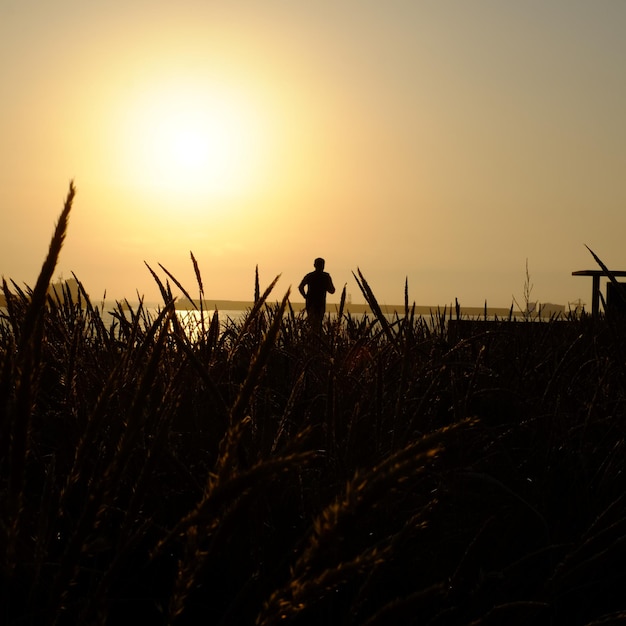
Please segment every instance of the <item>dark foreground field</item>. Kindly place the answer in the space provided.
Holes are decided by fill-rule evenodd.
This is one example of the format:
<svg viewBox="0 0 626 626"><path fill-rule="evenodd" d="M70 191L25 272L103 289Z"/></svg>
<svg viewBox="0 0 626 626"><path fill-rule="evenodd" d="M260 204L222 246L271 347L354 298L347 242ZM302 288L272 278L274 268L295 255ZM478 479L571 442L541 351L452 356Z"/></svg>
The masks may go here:
<svg viewBox="0 0 626 626"><path fill-rule="evenodd" d="M515 323L450 336L443 313L431 323L407 310L393 322L376 313L375 299L362 275L358 279L374 313L364 320L341 315L316 333L290 308L288 296L271 305L268 288L241 322L218 325L218 316L194 329L180 328L170 293L182 287L165 270L155 277L163 289L162 314L151 319L143 310L118 306L115 325L108 329L83 293L79 300L46 296L71 204L69 197L39 281L31 291L4 283L8 307L0 322L0 459L2 480L0 618L1 624L283 624L304 625L626 624L626 452L626 324L610 319Z"/></svg>

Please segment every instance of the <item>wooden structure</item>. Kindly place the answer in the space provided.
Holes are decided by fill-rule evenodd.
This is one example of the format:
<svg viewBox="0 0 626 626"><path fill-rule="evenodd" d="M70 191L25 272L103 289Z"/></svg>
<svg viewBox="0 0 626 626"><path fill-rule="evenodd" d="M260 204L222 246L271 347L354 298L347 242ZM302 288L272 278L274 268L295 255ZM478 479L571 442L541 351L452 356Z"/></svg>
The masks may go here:
<svg viewBox="0 0 626 626"><path fill-rule="evenodd" d="M592 277L592 317L596 319L599 311L600 293L600 278L604 276L608 277L608 273L601 269L597 270L581 270L572 272L572 276L587 276ZM612 270L609 272L616 277L622 277L626 276L626 271Z"/></svg>

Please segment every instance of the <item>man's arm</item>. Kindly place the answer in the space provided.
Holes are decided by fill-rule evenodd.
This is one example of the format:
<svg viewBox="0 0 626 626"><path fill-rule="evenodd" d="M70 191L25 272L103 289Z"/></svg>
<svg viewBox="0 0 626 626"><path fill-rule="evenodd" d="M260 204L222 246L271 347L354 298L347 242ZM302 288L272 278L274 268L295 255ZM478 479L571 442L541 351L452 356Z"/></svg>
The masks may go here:
<svg viewBox="0 0 626 626"><path fill-rule="evenodd" d="M298 289L302 296L306 299L306 293L304 289L304 288L307 283L307 277L305 276L302 280L298 287Z"/></svg>
<svg viewBox="0 0 626 626"><path fill-rule="evenodd" d="M335 292L335 289L331 276L328 274L327 273L328 278L328 282L327 291L332 294L336 293Z"/></svg>

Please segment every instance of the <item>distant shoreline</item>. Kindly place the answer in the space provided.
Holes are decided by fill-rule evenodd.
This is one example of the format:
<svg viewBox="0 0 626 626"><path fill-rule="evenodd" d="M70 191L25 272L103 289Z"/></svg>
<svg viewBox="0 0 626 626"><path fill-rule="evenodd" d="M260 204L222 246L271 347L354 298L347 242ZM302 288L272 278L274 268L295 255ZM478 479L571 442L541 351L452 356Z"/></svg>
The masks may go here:
<svg viewBox="0 0 626 626"><path fill-rule="evenodd" d="M231 300L218 300L206 299L202 301L204 310L244 310L252 308L255 302L251 301ZM345 303L343 311L357 314L372 313L371 308L366 304ZM404 305L392 305L380 304L381 311L386 314L392 314L395 312L403 313L405 308ZM195 300L195 306L190 303L187 299L177 301L176 306L176 310L192 310L197 307L199 308L199 301ZM444 307L416 306L416 313L421 314L428 314ZM325 312L332 313L338 312L339 303L327 303ZM292 301L291 304L295 310L302 310L306 307L304 302ZM488 309L492 314L500 314L499 311L505 311L508 316L509 309ZM483 313L485 308L476 309ZM268 299L267 303L272 303Z"/></svg>
<svg viewBox="0 0 626 626"><path fill-rule="evenodd" d="M251 301L229 300L218 300L204 299L203 304L204 310L214 310L223 311L230 310L234 311L250 309L255 303ZM449 315L455 312L454 307L450 305L421 306L415 305L415 314L424 316L428 316L439 311L446 310ZM366 304L344 303L344 313L357 314L372 314L371 307ZM486 306L486 313L488 317L508 318L511 313L511 308L493 307ZM379 304L382 313L386 315L392 315L396 313L403 315L405 310L404 304L396 305ZM460 306L460 313L465 316L477 317L485 315L485 307L466 307ZM176 310L194 310L194 306L186 299L176 302ZM326 313L336 313L339 307L339 303L326 303ZM301 310L305 308L305 302L291 302L292 307L296 310ZM543 316L548 317L554 312L551 308L543 312ZM513 310L513 316L521 316L522 312ZM194 302L199 308L199 301ZM410 311L414 305L409 305Z"/></svg>
<svg viewBox="0 0 626 626"><path fill-rule="evenodd" d="M244 300L206 299L203 302L203 309L207 311L244 311L253 307L255 302ZM512 309L501 307L481 307L461 306L460 311L463 316L474 317L484 317L486 312L487 317L509 318ZM446 310L448 315L455 314L454 306L450 305L419 306L415 304L415 315L428 316ZM357 315L366 314L372 314L371 308L366 304L345 303L343 312ZM404 304L397 305L379 304L382 314L389 315L396 313L403 315L405 310ZM175 310L193 310L199 307L199 301L195 300L195 306L185 298L176 301ZM541 317L547 317L558 312L564 313L564 308L559 311L553 309L554 305L550 305L542 312ZM336 313L339 307L339 303L327 303L326 313ZM114 307L118 302L125 305L126 299L104 301L104 307ZM305 302L290 302L294 310L304 310ZM144 302L144 306L148 308L158 307L163 304L159 302ZM0 293L0 307L6 307L6 297ZM513 310L513 317L519 317L523 315L521 311ZM137 306L138 302L129 302L129 306ZM412 304L408 309L412 309Z"/></svg>

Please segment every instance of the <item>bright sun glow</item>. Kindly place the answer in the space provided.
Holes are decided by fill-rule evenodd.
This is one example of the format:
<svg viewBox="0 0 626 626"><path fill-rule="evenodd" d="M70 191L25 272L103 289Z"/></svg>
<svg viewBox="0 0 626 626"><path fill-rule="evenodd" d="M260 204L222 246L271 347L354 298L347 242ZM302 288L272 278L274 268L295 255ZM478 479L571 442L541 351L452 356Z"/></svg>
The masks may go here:
<svg viewBox="0 0 626 626"><path fill-rule="evenodd" d="M240 197L252 193L261 180L264 162L260 153L265 147L260 112L240 94L214 88L175 84L171 83L141 90L125 110L120 141L123 145L120 152L123 175L135 189L168 199L176 197L201 202L214 198Z"/></svg>

